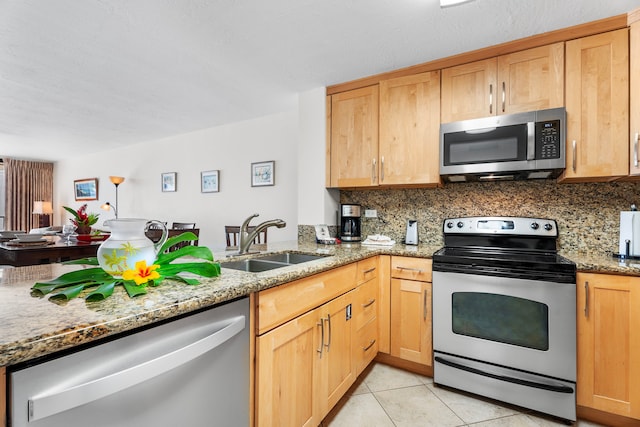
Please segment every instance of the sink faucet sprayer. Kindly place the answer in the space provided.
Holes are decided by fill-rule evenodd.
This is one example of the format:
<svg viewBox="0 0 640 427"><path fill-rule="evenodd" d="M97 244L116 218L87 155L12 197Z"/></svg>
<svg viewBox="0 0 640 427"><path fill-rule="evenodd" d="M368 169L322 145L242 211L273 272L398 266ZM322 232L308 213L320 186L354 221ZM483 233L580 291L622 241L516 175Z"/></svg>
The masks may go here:
<svg viewBox="0 0 640 427"><path fill-rule="evenodd" d="M273 226L278 228L282 228L286 226L286 222L280 219L269 220L259 224L250 232L248 232L249 222L254 218L260 215L256 213L248 217L243 223L240 229L240 237L239 250L238 254L240 255L248 253L249 248L258 234L267 228Z"/></svg>

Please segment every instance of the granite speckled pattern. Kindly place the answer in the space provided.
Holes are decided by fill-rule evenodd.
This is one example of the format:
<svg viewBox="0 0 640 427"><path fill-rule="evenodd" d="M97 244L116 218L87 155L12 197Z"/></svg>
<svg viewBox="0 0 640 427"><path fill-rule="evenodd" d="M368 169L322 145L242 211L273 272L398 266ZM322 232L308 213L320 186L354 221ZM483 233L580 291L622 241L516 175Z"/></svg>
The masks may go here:
<svg viewBox="0 0 640 427"><path fill-rule="evenodd" d="M30 289L36 281L47 281L63 273L84 267L54 264L4 269L0 269L0 366L16 364L151 324L248 295L253 292L279 285L369 257L381 254L429 258L441 246L437 244L422 244L418 246L397 245L390 247L366 246L361 244L321 245L293 242L269 243L266 250L270 252L292 251L328 255L318 260L260 273L248 273L224 268L224 261L230 260L225 252L214 253L215 258L220 261L223 268L221 276L202 280L201 285L191 286L166 280L160 287L150 287L146 295L131 298L119 287L110 298L100 302L87 302L81 298L65 302L53 302L48 299L33 295ZM611 257L582 254L562 253L575 261L580 269L587 271L640 275L640 261L621 263Z"/></svg>
<svg viewBox="0 0 640 427"><path fill-rule="evenodd" d="M418 219L419 238L423 244L442 245L442 226L444 218L474 216L525 216L555 219L558 223L560 234L558 248L564 251L579 252L610 253L618 251L619 229L619 212L630 208L632 202L640 206L640 183L605 183L559 184L554 180L528 180L530 181L487 182L447 184L441 188L427 189L399 189L348 191L341 191L341 203L353 203L362 205L363 209L377 209L378 218L363 218L362 225L363 236L379 233L387 235L399 242L404 241L407 219Z"/></svg>

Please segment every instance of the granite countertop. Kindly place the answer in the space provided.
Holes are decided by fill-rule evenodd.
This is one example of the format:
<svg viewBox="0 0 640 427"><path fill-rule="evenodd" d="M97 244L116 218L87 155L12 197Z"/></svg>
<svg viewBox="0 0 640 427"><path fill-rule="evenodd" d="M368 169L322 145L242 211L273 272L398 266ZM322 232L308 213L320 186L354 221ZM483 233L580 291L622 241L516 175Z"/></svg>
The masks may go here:
<svg viewBox="0 0 640 427"><path fill-rule="evenodd" d="M317 253L329 256L318 260L259 273L249 273L223 268L220 277L202 279L200 285L194 286L167 280L157 287L150 287L146 295L130 298L120 286L109 299L98 302L87 302L82 298L60 302L53 302L46 297L33 296L30 289L36 281L47 281L62 274L84 267L58 264L51 264L5 269L1 269L0 292L0 366L12 365L150 324L248 295L254 292L282 284L372 256L382 254L430 258L439 247L426 245L414 246L396 245L392 247L367 246L358 244L326 245L306 244L295 242L270 243L265 251L274 252L290 250L308 253ZM640 275L640 261L620 262L611 257L579 254L562 254L577 263L579 270L623 274ZM223 263L228 253L214 252L215 259Z"/></svg>

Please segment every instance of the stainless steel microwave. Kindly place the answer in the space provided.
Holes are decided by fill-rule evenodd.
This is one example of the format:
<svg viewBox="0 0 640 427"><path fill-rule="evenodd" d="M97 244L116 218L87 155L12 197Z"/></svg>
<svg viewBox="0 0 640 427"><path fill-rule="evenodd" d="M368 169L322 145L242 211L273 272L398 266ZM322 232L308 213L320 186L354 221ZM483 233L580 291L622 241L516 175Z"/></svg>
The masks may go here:
<svg viewBox="0 0 640 427"><path fill-rule="evenodd" d="M566 112L564 108L551 109L468 120L443 124L440 128L440 174L445 181L452 182L474 181L479 180L553 178L558 176L565 167Z"/></svg>

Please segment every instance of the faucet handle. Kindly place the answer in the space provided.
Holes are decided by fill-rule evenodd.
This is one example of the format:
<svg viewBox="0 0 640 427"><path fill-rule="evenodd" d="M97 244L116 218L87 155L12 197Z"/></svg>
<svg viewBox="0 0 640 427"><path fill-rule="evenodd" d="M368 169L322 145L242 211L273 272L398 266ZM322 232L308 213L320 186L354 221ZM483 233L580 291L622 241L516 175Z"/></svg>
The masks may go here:
<svg viewBox="0 0 640 427"><path fill-rule="evenodd" d="M246 231L248 226L248 225L252 219L259 216L259 214L257 213L255 213L253 214L244 220L241 227L241 231Z"/></svg>

